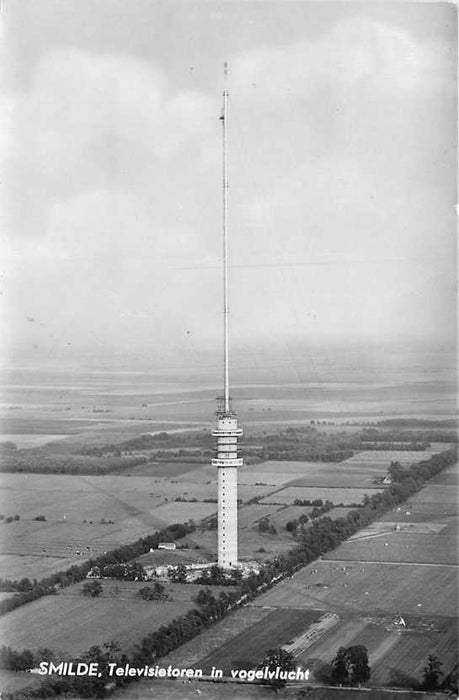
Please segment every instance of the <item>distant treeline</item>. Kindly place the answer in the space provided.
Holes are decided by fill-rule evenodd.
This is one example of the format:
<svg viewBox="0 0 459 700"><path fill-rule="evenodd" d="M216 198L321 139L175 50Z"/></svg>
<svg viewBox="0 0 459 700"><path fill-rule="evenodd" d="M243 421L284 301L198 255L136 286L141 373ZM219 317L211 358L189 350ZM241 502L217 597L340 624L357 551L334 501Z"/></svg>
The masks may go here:
<svg viewBox="0 0 459 700"><path fill-rule="evenodd" d="M407 428L453 428L457 431L458 425L458 418L438 419L406 418L394 418L392 419L384 419L375 423L376 426L386 427Z"/></svg>
<svg viewBox="0 0 459 700"><path fill-rule="evenodd" d="M405 501L424 486L426 482L457 461L457 450L450 450L413 465L399 474L399 481L392 483L390 487L369 497L362 508L350 512L344 517L333 520L326 516L317 520L300 535L298 545L285 554L265 563L258 574L253 573L241 582L237 589L221 592L217 599L206 590L196 599L202 601L198 609L192 610L144 637L131 655L121 654L117 644L105 645L104 650L94 646L75 661L99 662L101 669L105 669L108 662L129 663L136 667L148 665L169 653L185 642L192 639L235 607L247 603L286 577L310 563L326 552L332 550L345 540L395 506ZM30 698L48 699L66 693L82 697L103 697L116 688L129 683L132 679L128 677L108 678L106 671L102 670L102 675L97 678L48 677L38 688L30 688L3 694L4 700L26 700ZM20 653L4 647L0 654L0 660L8 669L11 658L17 665L17 658L11 656ZM23 650L22 655L29 653L29 663L34 663L35 655L29 650Z"/></svg>
<svg viewBox="0 0 459 700"><path fill-rule="evenodd" d="M102 459L93 457L78 455L52 455L36 450L32 451L22 450L9 450L2 453L2 458L0 462L0 472L52 473L57 474L73 474L102 475L115 472L122 472L146 462L146 456L106 457Z"/></svg>
<svg viewBox="0 0 459 700"><path fill-rule="evenodd" d="M144 434L126 441L119 443L113 443L96 446L86 446L82 448L81 454L99 457L108 454L112 454L119 456L139 451L151 450L159 448L198 447L212 449L214 440L209 430L204 429L200 431L191 430L181 433L172 433L162 432L154 434Z"/></svg>
<svg viewBox="0 0 459 700"><path fill-rule="evenodd" d="M389 419L356 432L336 431L328 433L317 429L316 424L306 424L271 433L245 437L240 452L248 464L271 460L286 461L340 462L353 456L356 452L366 450L395 451L422 451L428 448L431 442L457 443L457 431L444 429L455 425L454 421L424 421L416 419ZM75 454L69 453L69 444L61 443L35 448L18 450L13 443L4 443L0 451L2 455L0 471L9 472L23 472L102 475L112 473L119 473L149 462L187 462L199 464L209 461L214 454L214 439L208 429L174 433L144 434L124 442L72 448L80 451Z"/></svg>
<svg viewBox="0 0 459 700"><path fill-rule="evenodd" d="M407 442L428 444L432 442L449 443L457 443L459 434L455 431L440 429L435 430L427 427L425 429L409 430L398 430L396 429L383 431L376 428L365 428L358 434L360 439L364 441L368 440L382 442L392 442L396 443L403 442Z"/></svg>
<svg viewBox="0 0 459 700"><path fill-rule="evenodd" d="M357 451L370 450L397 450L422 451L429 447L429 442L421 435L422 442L414 442L410 436L406 436L401 432L387 434L383 431L366 429L359 433L342 431L329 433L321 431L310 425L291 427L277 433L265 435L261 438L261 446L252 450L254 455L261 461L271 460L339 462L351 458Z"/></svg>

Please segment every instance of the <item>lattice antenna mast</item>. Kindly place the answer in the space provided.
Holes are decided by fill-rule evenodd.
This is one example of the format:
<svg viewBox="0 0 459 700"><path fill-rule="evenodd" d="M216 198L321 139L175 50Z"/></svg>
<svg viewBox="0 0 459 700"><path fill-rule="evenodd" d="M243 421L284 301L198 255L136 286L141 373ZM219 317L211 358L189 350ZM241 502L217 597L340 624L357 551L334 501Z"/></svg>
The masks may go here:
<svg viewBox="0 0 459 700"><path fill-rule="evenodd" d="M223 158L223 287L224 343L224 407L225 413L231 412L229 389L229 291L228 268L228 191L229 187L228 180L228 89L228 67L226 61L224 64L224 79L222 124Z"/></svg>

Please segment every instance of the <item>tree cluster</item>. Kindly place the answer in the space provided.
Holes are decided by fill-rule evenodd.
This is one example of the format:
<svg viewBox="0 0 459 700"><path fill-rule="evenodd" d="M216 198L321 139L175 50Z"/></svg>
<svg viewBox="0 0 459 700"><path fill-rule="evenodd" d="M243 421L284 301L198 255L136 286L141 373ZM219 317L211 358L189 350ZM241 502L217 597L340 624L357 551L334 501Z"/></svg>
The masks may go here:
<svg viewBox="0 0 459 700"><path fill-rule="evenodd" d="M275 527L270 521L270 520L267 516L263 516L258 522L258 528L259 532L273 534L271 535L276 535L277 531Z"/></svg>
<svg viewBox="0 0 459 700"><path fill-rule="evenodd" d="M101 568L100 571L101 577L110 578L127 581L143 581L147 580L147 575L143 566L139 563L135 561L128 562L121 562L107 565Z"/></svg>
<svg viewBox="0 0 459 700"><path fill-rule="evenodd" d="M295 658L292 653L278 647L279 648L268 649L264 658L257 667L260 670L266 668L270 671L276 673L277 668L284 673L296 670ZM287 681L283 678L279 677L275 677L269 681L269 684L275 692L286 686Z"/></svg>
<svg viewBox="0 0 459 700"><path fill-rule="evenodd" d="M235 586L239 584L242 578L242 572L238 569L233 569L228 572L223 570L219 565L215 565L207 569L204 569L199 577L195 581L195 583L206 585Z"/></svg>
<svg viewBox="0 0 459 700"><path fill-rule="evenodd" d="M82 587L82 594L86 597L94 597L92 598L98 597L102 594L103 590L102 584L97 580L90 581L86 581Z"/></svg>
<svg viewBox="0 0 459 700"><path fill-rule="evenodd" d="M332 662L332 682L337 685L344 686L348 685L351 686L359 685L369 680L371 674L368 662L368 656L367 649L361 645L356 645L347 648L341 647Z"/></svg>
<svg viewBox="0 0 459 700"><path fill-rule="evenodd" d="M153 583L153 587L149 586L146 586L138 590L137 596L147 601L160 601L165 600L169 597L165 590L165 586L157 581Z"/></svg>

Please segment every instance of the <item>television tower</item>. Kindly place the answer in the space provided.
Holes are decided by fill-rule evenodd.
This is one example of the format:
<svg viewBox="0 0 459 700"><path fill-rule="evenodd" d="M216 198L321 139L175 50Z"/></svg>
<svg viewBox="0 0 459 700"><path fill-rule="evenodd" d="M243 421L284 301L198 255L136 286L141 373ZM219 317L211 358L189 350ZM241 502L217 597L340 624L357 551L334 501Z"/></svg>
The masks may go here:
<svg viewBox="0 0 459 700"><path fill-rule="evenodd" d="M227 569L238 565L238 530L237 485L238 467L242 466L243 460L238 457L238 437L242 436L243 430L237 426L237 414L232 409L229 388L229 299L228 266L228 174L227 156L228 112L227 65L225 61L224 68L225 83L223 93L222 129L223 143L223 322L223 342L224 348L223 365L224 395L217 399L218 405L216 413L217 427L211 432L216 438L216 456L212 461L212 465L218 468L218 566Z"/></svg>

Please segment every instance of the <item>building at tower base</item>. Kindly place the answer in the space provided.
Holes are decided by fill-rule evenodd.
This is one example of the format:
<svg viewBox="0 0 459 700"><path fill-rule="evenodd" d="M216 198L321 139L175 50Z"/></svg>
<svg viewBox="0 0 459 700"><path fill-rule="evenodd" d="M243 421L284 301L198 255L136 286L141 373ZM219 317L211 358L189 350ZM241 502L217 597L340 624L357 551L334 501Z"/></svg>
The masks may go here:
<svg viewBox="0 0 459 700"><path fill-rule="evenodd" d="M238 567L238 508L237 495L238 467L242 466L243 462L242 458L238 457L238 439L243 433L242 429L238 428L236 413L229 408L222 408L217 411L217 426L212 433L217 439L216 444L216 456L212 461L212 465L218 468L218 566L225 569Z"/></svg>

